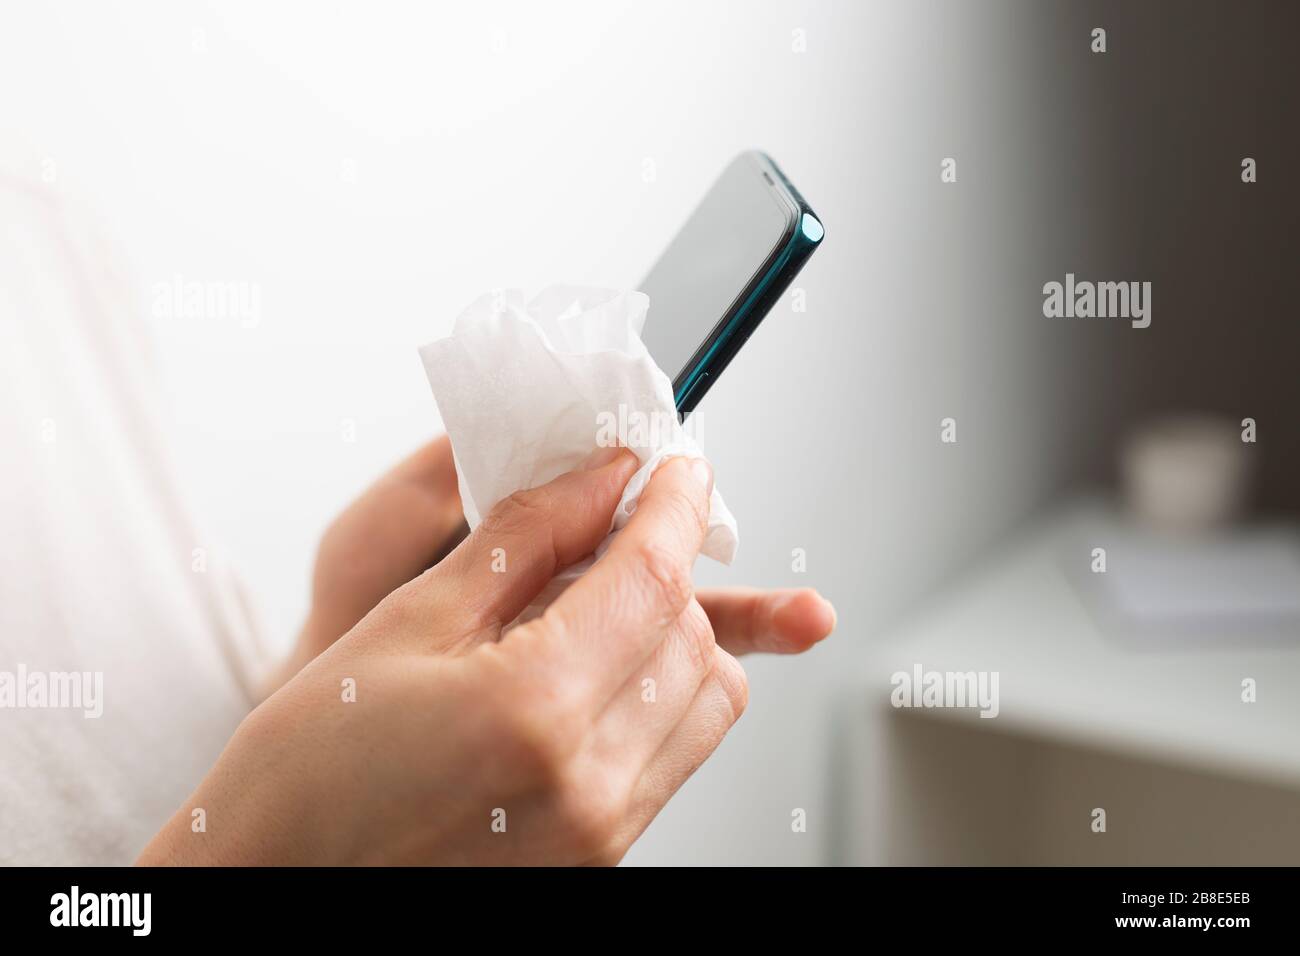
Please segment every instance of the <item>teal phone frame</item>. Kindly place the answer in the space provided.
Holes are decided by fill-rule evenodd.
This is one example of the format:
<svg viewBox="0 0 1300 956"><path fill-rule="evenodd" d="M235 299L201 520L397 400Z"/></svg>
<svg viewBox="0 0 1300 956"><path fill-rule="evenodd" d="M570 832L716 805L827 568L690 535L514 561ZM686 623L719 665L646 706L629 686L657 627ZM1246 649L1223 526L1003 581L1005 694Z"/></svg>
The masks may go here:
<svg viewBox="0 0 1300 956"><path fill-rule="evenodd" d="M825 236L825 231L820 219L772 160L760 151L745 154L758 164L760 171L789 211L787 226L781 242L774 248L766 261L674 381L674 396L679 416L684 420L696 406L787 288Z"/></svg>

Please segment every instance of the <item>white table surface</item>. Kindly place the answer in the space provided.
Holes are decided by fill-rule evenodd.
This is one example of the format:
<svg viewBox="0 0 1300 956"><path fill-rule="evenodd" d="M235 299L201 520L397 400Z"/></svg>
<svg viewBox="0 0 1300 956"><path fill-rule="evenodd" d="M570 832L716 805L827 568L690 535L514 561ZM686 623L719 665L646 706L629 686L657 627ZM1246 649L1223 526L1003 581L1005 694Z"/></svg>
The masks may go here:
<svg viewBox="0 0 1300 956"><path fill-rule="evenodd" d="M928 710L925 715L965 722L980 729L1084 745L1292 786L1300 786L1300 627L1284 620L1262 635L1253 627L1221 622L1197 634L1126 632L1125 625L1108 619L1101 604L1089 597L1091 549L1121 535L1125 528L1103 504L1085 501L1019 535L927 602L921 611L871 644L865 663L866 692L889 708L890 675L921 664L926 671L999 671L1000 714L994 719L979 719L975 710ZM1242 702L1242 679L1255 679L1257 702ZM1264 536L1274 543L1296 534L1290 529L1268 529ZM1124 574L1109 554L1107 574Z"/></svg>

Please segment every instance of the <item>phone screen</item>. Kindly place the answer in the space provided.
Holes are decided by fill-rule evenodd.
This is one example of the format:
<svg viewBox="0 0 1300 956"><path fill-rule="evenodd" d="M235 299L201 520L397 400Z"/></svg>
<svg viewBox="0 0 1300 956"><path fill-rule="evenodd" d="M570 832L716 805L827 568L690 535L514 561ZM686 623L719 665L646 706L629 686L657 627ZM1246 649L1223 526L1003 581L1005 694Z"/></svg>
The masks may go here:
<svg viewBox="0 0 1300 956"><path fill-rule="evenodd" d="M791 228L791 209L765 170L748 155L740 155L727 168L645 278L641 290L649 296L649 310L642 336L652 357L676 385L694 355L711 336L775 250L783 244Z"/></svg>

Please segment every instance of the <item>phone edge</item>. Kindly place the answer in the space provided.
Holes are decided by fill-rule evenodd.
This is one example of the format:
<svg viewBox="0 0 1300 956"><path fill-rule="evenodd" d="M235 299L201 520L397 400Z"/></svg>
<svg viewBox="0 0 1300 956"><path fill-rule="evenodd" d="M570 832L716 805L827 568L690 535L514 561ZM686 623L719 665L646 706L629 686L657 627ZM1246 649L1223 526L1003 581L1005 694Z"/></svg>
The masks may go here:
<svg viewBox="0 0 1300 956"><path fill-rule="evenodd" d="M793 209L783 241L775 248L762 269L745 289L720 325L722 330L703 344L674 383L674 398L681 421L689 415L785 291L824 237L824 224L773 160L763 152L755 150L749 152L762 170L774 173L785 198L789 200ZM811 217L820 232L814 239L804 229L804 216Z"/></svg>

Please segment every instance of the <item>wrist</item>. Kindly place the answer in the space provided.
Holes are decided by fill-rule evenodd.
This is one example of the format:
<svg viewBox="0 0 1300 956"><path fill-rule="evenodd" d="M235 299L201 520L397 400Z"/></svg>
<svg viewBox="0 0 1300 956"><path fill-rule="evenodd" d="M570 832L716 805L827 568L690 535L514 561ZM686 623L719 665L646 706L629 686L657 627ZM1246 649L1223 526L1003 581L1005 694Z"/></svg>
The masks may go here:
<svg viewBox="0 0 1300 956"><path fill-rule="evenodd" d="M288 655L275 665L262 681L259 691L259 703L264 701L286 684L330 645L331 641L323 637L325 631L313 607L300 630Z"/></svg>
<svg viewBox="0 0 1300 956"><path fill-rule="evenodd" d="M319 835L329 831L313 819L321 801L314 797L309 768L291 752L292 742L301 739L291 726L286 726L284 708L261 706L246 718L201 784L141 852L136 865L211 866L320 865L332 862Z"/></svg>

